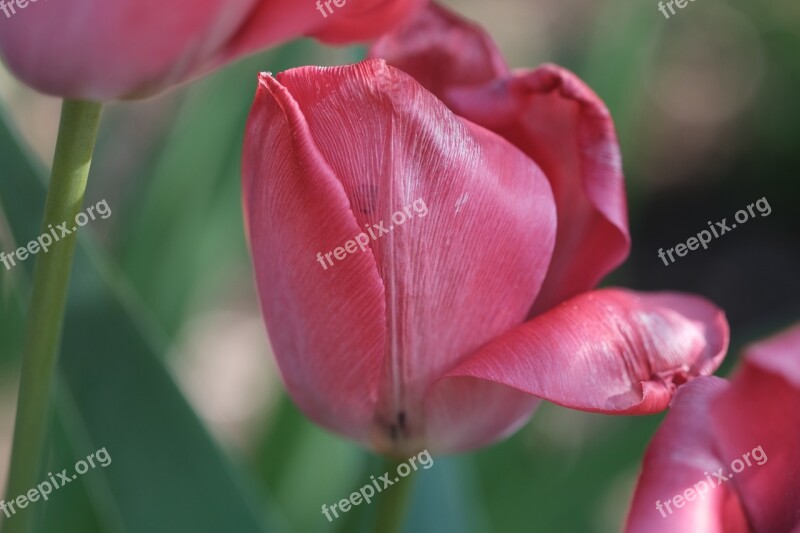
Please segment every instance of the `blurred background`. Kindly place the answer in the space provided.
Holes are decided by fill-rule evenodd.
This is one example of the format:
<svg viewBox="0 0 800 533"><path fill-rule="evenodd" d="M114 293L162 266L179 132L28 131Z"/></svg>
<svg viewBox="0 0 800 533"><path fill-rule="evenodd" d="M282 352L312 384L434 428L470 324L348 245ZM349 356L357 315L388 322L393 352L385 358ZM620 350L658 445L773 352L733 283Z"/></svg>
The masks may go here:
<svg viewBox="0 0 800 533"><path fill-rule="evenodd" d="M308 63L327 65L355 62L364 56L364 48L333 49L303 40L241 62L195 84L147 101L109 106L105 114L85 205L106 199L114 215L85 227L75 267L58 381L51 470L59 471L104 446L114 460L110 468L92 471L56 493L44 507L40 532L167 532L360 531L371 510L360 506L329 526L320 505L334 503L383 470L376 458L314 426L297 412L282 390L259 311L241 221L239 171L243 126L255 91L257 71L278 71ZM653 1L601 0L450 0L448 5L487 28L515 68L555 62L575 71L605 100L617 124L625 164L633 241L632 257L605 283L645 290L683 290L705 295L726 310L732 327L732 349L719 375L733 372L742 346L800 319L800 4L795 0L761 2L696 0L667 20ZM662 417L613 417L581 413L546 404L526 427L505 442L475 454L444 458L418 476L406 531L511 532L617 532L623 524L644 450ZM20 86L0 65L0 250L9 251L36 237L43 206L45 178L54 148L60 102ZM33 262L8 272L0 267L0 485L4 485L12 434L22 328ZM773 214L755 219L666 267L656 250L671 247L765 196Z"/></svg>

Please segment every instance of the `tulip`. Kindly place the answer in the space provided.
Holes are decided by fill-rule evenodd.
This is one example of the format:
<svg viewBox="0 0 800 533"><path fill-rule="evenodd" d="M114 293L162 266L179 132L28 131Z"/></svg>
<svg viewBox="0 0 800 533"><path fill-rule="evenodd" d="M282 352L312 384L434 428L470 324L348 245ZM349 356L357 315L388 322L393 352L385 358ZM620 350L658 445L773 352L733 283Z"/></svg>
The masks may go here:
<svg viewBox="0 0 800 533"><path fill-rule="evenodd" d="M168 3L155 0L83 0L79 2L50 2L29 0L21 10L12 0L13 13L0 14L0 55L8 66L22 81L43 92L68 98L101 101L147 96L206 73L242 56L303 35L313 36L330 43L343 43L371 39L381 34L422 4L426 0L351 0L331 14L328 9L318 10L313 0L184 0Z"/></svg>
<svg viewBox="0 0 800 533"><path fill-rule="evenodd" d="M599 117L577 125L555 96L545 98L543 130L563 133L552 151L564 151L564 160L537 162L502 137L458 115L406 73L375 58L356 65L332 68L304 67L273 76L262 73L246 130L243 160L243 198L246 226L264 318L286 387L302 411L320 425L384 454L404 456L423 449L438 453L470 450L505 437L528 419L541 399L580 410L616 414L654 413L667 407L677 385L715 370L727 349L728 327L722 311L701 297L672 293L641 294L619 288L583 292L543 312L532 311L548 283L572 283L573 273L605 263L602 256L579 268L556 254L571 250L575 262L585 260L587 246L599 253L628 239L623 218L617 233L582 228L601 242L580 241L561 246L558 239L575 234L560 231L560 210L568 209L577 221L586 215L602 226L605 221L596 213L615 213L624 202L617 165L600 157L618 150L597 134L613 129ZM560 197L544 167L563 180L590 174L598 194ZM564 143L579 125L586 143ZM421 199L426 207L424 217L407 208ZM554 259L570 272L550 274ZM591 160L599 163L588 169L576 163ZM358 246L370 231L367 247Z"/></svg>
<svg viewBox="0 0 800 533"><path fill-rule="evenodd" d="M630 533L647 532L702 531L710 533L749 532L761 533L800 532L800 367L800 324L769 339L756 343L745 350L744 365L731 382L715 377L700 378L680 388L665 420L648 448L625 530Z"/></svg>

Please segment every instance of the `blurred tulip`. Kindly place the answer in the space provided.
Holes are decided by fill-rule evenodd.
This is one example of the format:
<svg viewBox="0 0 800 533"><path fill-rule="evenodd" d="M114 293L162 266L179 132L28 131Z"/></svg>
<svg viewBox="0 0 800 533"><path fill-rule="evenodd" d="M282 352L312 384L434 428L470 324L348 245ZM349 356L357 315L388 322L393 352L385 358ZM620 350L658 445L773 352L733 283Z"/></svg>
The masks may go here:
<svg viewBox="0 0 800 533"><path fill-rule="evenodd" d="M68 98L100 101L147 96L206 73L240 57L300 36L313 36L331 44L373 39L392 27L427 0L350 0L340 8L325 9L326 0L316 3L312 0L184 0L168 3L155 0L83 0L79 2L47 2L31 3L7 17L0 14L0 55L8 66L22 81L43 92Z"/></svg>
<svg viewBox="0 0 800 533"><path fill-rule="evenodd" d="M711 377L698 379L679 389L667 416L648 449L628 520L626 532L648 532L702 531L709 533L753 532L757 533L800 532L800 358L800 324L768 340L757 343L746 349L744 366L731 382ZM678 495L685 500L676 507L673 498Z"/></svg>
<svg viewBox="0 0 800 533"><path fill-rule="evenodd" d="M261 77L246 133L243 166L243 191L246 222L265 320L288 391L306 414L321 425L384 453L403 455L426 448L440 452L466 450L496 441L520 426L531 415L540 397L575 409L616 414L652 413L666 408L677 385L699 375L712 373L728 348L728 327L721 311L700 297L667 293L639 294L617 288L584 293L528 320L548 275L567 287L551 294L569 292L607 267L606 248L615 259L628 241L621 177L610 119L598 111L598 100L572 78L551 68L541 78L558 81L560 90L537 99L538 145L547 157L539 165L505 139L457 115L410 76L378 59L339 68L307 67ZM364 232L385 225L387 232L328 267L318 261L320 253L346 246ZM393 216L420 198L427 204L426 217L411 217L401 225ZM589 192L569 194L547 184L555 176L574 189L588 182ZM560 229L562 209L579 229ZM553 272L553 260L568 272ZM600 256L587 256L587 247Z"/></svg>

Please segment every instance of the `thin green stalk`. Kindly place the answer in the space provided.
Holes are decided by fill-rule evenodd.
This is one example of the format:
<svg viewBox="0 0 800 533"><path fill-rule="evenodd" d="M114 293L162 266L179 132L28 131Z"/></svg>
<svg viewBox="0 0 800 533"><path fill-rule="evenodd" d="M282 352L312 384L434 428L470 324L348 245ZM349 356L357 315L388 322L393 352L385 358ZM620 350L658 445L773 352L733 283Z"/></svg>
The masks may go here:
<svg viewBox="0 0 800 533"><path fill-rule="evenodd" d="M76 232L62 238L57 226L66 222L70 231L74 225L75 218L82 208L102 107L99 103L64 100L58 137L44 215L42 234L50 234L53 227L60 240L54 242L48 252L40 250L36 258L31 299L27 319L12 455L5 501L10 502L25 494L39 483L45 454L48 448L46 441L51 417L52 386L61 336L71 269L76 243ZM29 533L36 512L31 509L21 509L4 521L2 533Z"/></svg>
<svg viewBox="0 0 800 533"><path fill-rule="evenodd" d="M414 479L413 475L401 479L390 487L380 493L380 498L376 501L378 507L374 531L381 533L399 533L402 529ZM398 465L404 462L386 457L385 462L385 472L389 473L390 478L395 476Z"/></svg>

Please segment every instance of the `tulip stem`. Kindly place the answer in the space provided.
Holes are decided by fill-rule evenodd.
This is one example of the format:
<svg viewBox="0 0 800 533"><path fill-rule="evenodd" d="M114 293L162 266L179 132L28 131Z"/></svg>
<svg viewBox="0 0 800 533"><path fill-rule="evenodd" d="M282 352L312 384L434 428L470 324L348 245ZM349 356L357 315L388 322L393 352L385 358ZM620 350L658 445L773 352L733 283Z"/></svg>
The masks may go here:
<svg viewBox="0 0 800 533"><path fill-rule="evenodd" d="M380 494L377 513L375 531L383 533L399 533L402 529L406 510L410 497L413 484L413 475L406 478L401 478L390 487ZM388 458L384 459L385 471L389 476L390 480L394 480L397 476L397 468L403 461Z"/></svg>
<svg viewBox="0 0 800 533"><path fill-rule="evenodd" d="M34 269L32 293L27 316L18 401L11 461L5 500L11 502L26 494L39 483L48 447L47 439L52 413L52 387L60 342L71 270L76 243L76 232L72 233L54 241L48 251L39 249ZM82 206L103 104L65 100L62 107L60 125L42 225L42 235L52 235L58 226L65 224L71 229ZM4 516L3 533L27 533L31 531L35 510L14 508L16 512L9 517Z"/></svg>

